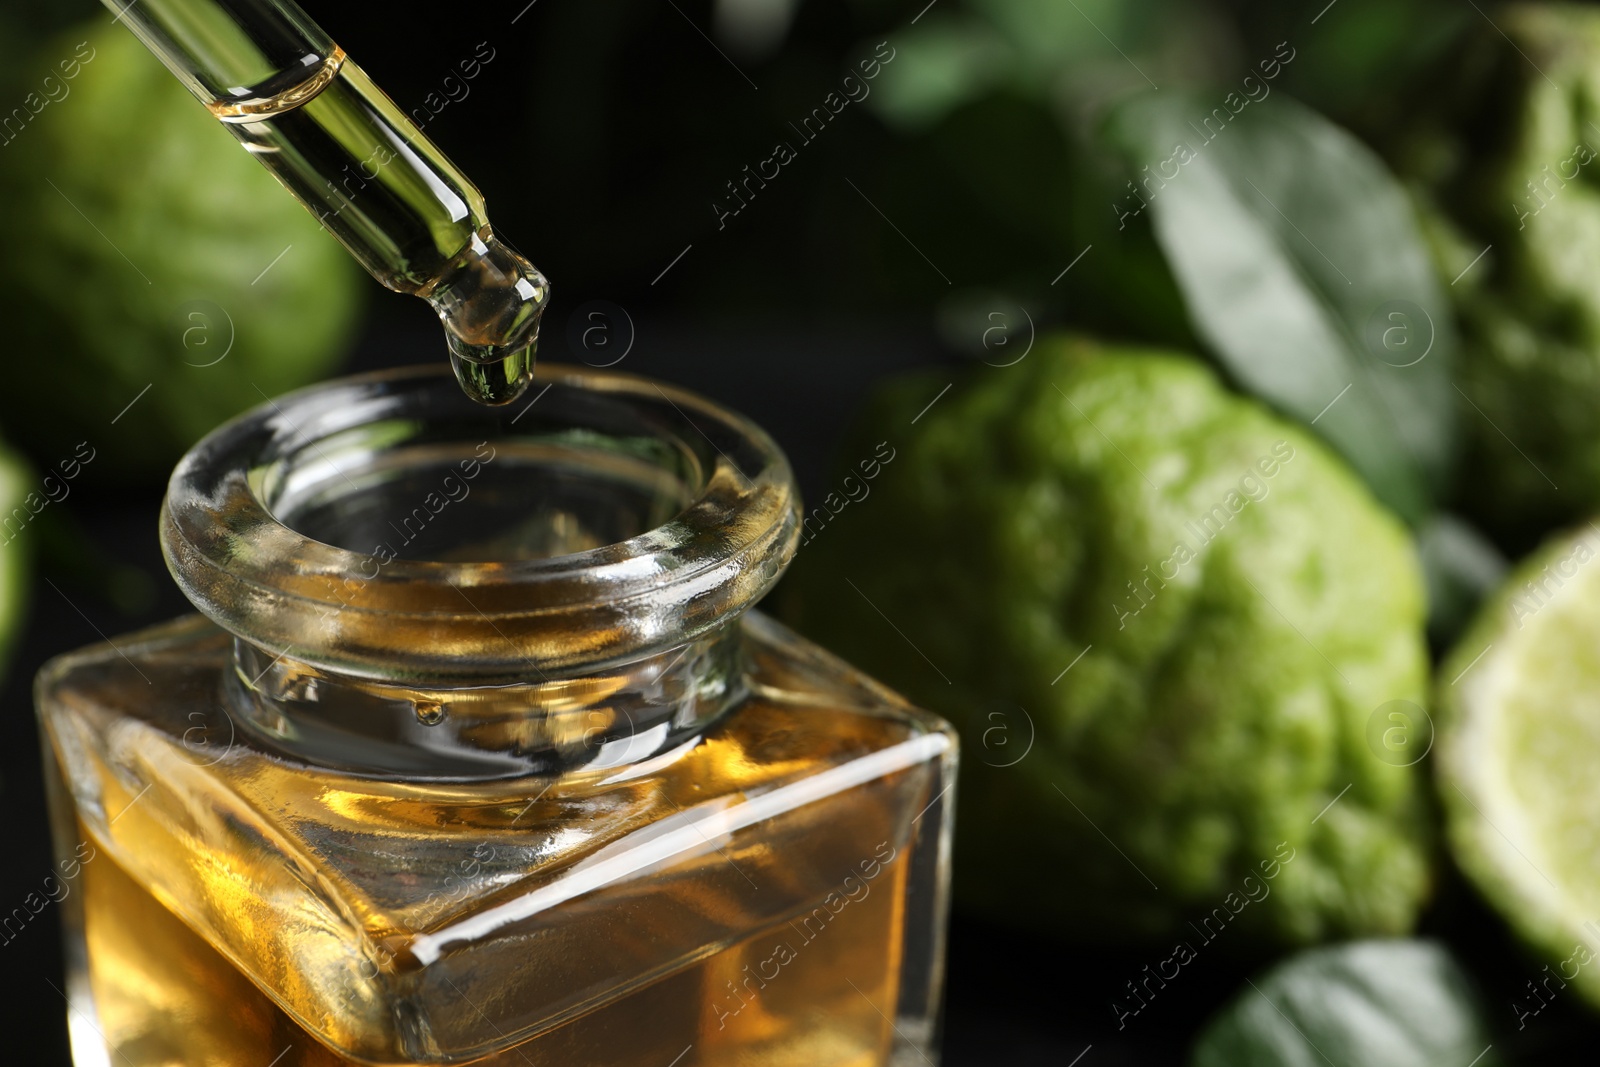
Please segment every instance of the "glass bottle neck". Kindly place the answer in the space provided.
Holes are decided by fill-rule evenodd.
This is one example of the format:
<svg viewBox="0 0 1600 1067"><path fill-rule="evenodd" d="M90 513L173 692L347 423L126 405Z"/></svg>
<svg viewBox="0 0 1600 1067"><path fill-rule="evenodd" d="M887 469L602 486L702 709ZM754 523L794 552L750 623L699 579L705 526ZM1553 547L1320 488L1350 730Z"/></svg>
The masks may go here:
<svg viewBox="0 0 1600 1067"><path fill-rule="evenodd" d="M233 668L225 682L229 706L248 731L295 758L361 775L456 780L610 771L627 778L645 764L696 743L701 733L743 694L744 667L742 630L736 623L672 649L596 673L492 686L394 684L335 673L236 638Z"/></svg>
<svg viewBox="0 0 1600 1067"><path fill-rule="evenodd" d="M628 376L545 365L539 396L517 412L472 404L438 370L389 372L320 385L270 402L218 429L193 448L173 473L162 521L163 548L175 579L198 609L237 639L227 688L244 728L280 752L361 774L471 779L623 767L685 745L740 695L741 616L772 588L798 544L798 503L787 461L759 428L687 392Z"/></svg>

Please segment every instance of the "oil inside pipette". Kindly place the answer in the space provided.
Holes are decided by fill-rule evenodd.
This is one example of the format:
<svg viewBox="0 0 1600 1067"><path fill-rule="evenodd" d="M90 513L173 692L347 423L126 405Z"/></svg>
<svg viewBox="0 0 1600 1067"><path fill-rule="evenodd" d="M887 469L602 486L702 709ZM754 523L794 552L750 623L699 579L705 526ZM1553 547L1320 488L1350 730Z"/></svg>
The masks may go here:
<svg viewBox="0 0 1600 1067"><path fill-rule="evenodd" d="M473 399L486 404L507 404L523 393L532 379L540 320L549 295L549 284L535 267L493 234L480 191L336 45L327 55L306 54L299 64L251 87L241 87L208 104L211 111L385 287L429 300L444 327L451 365L462 388Z"/></svg>

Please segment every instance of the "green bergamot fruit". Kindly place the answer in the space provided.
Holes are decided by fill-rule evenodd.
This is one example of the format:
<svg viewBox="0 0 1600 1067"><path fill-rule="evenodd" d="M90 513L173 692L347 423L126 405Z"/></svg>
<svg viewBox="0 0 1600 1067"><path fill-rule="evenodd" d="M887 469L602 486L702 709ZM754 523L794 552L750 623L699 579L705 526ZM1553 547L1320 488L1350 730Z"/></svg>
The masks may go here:
<svg viewBox="0 0 1600 1067"><path fill-rule="evenodd" d="M948 378L905 380L881 397L855 450L867 460L812 512L785 597L797 627L958 725L964 745L956 872L958 900L991 916L1096 939L1180 934L1196 944L1226 935L1234 946L1408 930L1430 882L1424 802L1417 771L1427 678L1421 576L1405 531L1341 463L1305 431L1228 392L1202 363L1174 355L1045 340L1022 362L957 386L918 416Z"/></svg>
<svg viewBox="0 0 1600 1067"><path fill-rule="evenodd" d="M23 106L30 117L0 150L0 248L0 308L8 333L7 388L0 397L8 429L46 463L71 454L78 441L90 440L102 455L94 473L158 473L215 424L271 396L322 377L334 368L354 325L361 279L347 253L320 227L123 26L86 27L40 47Z"/></svg>
<svg viewBox="0 0 1600 1067"><path fill-rule="evenodd" d="M1592 414L1600 404L1600 275L1592 268L1600 254L1600 68L1600 9L1567 4L1511 4L1497 11L1495 27L1481 26L1478 42L1463 50L1462 72L1481 72L1462 99L1455 142L1438 174L1429 175L1427 200L1443 212L1428 225L1441 275L1447 280L1461 320L1461 424L1466 432L1462 508L1503 534L1524 537L1600 508L1600 424Z"/></svg>
<svg viewBox="0 0 1600 1067"><path fill-rule="evenodd" d="M1438 681L1440 709L1438 775L1450 846L1462 870L1527 942L1543 953L1562 988L1569 982L1593 1004L1600 1005L1600 792L1594 773L1600 754L1600 530L1594 522L1553 539L1517 567L1443 665ZM1528 992L1511 1005L1521 1019L1542 1010L1545 1000Z"/></svg>

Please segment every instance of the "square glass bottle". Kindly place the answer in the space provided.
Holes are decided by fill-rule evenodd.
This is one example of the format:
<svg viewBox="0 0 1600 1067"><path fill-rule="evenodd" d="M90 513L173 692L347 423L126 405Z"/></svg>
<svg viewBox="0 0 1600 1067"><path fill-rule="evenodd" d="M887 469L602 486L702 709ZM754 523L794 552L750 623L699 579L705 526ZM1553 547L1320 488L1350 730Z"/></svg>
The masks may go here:
<svg viewBox="0 0 1600 1067"><path fill-rule="evenodd" d="M800 508L781 452L757 427L689 393L623 375L543 367L533 403L515 412L472 405L443 373L399 371L316 386L264 406L211 433L177 466L159 531L172 574L201 614L52 660L36 682L58 854L76 863L80 891L66 898L72 1041L78 1067L484 1063L544 1067L846 1067L935 1062L956 746L950 728L751 609L795 553Z"/></svg>

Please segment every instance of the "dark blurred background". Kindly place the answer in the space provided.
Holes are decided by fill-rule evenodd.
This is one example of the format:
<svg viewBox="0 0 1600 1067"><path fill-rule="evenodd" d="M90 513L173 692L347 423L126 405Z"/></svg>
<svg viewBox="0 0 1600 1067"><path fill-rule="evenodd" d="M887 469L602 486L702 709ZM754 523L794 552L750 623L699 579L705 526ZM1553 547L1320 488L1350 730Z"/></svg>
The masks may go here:
<svg viewBox="0 0 1600 1067"><path fill-rule="evenodd" d="M875 382L906 368L1004 362L1052 325L1193 346L1176 292L1149 246L1131 237L1121 258L1077 258L1117 221L1107 202L1082 193L1092 167L1078 147L1100 100L1151 81L1231 85L1284 39L1300 51L1275 86L1359 133L1401 173L1428 172L1429 139L1396 134L1398 124L1432 108L1447 128L1452 100L1415 87L1450 84L1473 55L1462 39L1483 21L1471 2L1128 2L1056 0L1009 4L939 0L514 0L492 4L304 5L404 110L427 109L426 131L483 190L495 227L553 280L541 358L587 362L680 383L740 410L771 431L791 456L808 499L826 491L835 446ZM12 819L11 859L0 866L0 903L21 899L50 867L29 683L46 658L188 610L163 569L154 533L166 467L194 436L165 421L100 417L94 445L109 457L42 516L24 581L29 603L6 673L0 797ZM952 927L945 1058L948 1066L1056 1064L1112 1065L1181 1063L1197 1023L1233 991L1253 961L1208 960L1209 980L1189 983L1132 1035L1119 1035L1105 1001L1149 960L1051 944L958 915ZM73 351L40 350L34 317L11 305L1 331L9 356L62 385L8 390L5 436L40 469L63 455L49 432L23 431L29 406L62 425L75 404L178 406L232 375L212 422L248 405L253 371L238 358L195 373L152 367L80 381L52 368ZM67 1063L59 939L53 910L4 947L7 1062ZM306 377L443 359L439 328L427 307L363 280L356 324L331 361ZM1448 889L1430 909L1423 929L1446 932L1488 986L1530 972L1499 923L1466 892ZM21 100L32 55L79 19L111 20L92 4L2 1L0 50L10 94ZM1600 1030L1571 1003L1546 1014L1527 1062L1569 1062ZM895 59L810 142L793 128L883 43ZM4 212L29 212L19 187L49 199L55 153L10 176ZM799 151L740 208L729 189L783 140ZM53 254L32 231L1 230L8 271L34 271ZM97 323L120 298L102 289L43 313ZM115 187L126 141L84 150L94 181ZM77 121L70 97L0 152L43 141L45 121ZM154 242L126 255L142 274L158 256L184 254ZM457 64L493 52L463 90ZM184 319L172 318L173 353L181 356ZM86 204L83 222L105 227Z"/></svg>

